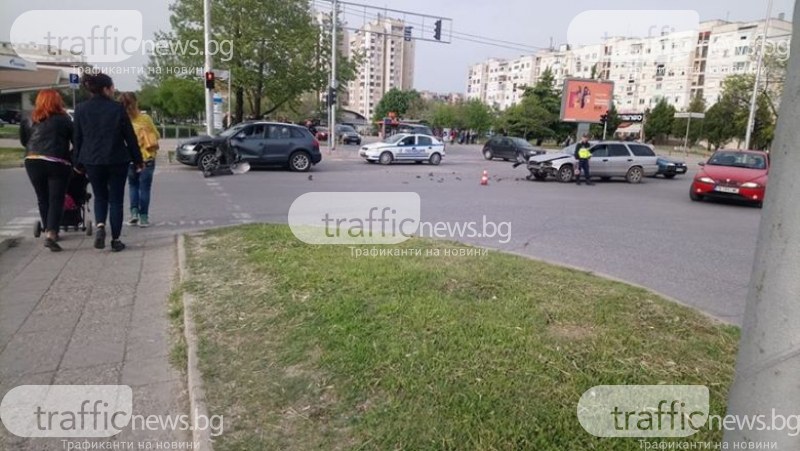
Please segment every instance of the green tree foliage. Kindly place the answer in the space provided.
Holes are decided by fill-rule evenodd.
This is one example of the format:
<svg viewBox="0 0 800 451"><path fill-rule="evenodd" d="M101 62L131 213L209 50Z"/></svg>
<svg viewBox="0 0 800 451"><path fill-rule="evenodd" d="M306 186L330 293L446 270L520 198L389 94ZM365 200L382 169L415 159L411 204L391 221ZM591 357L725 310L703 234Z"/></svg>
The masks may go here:
<svg viewBox="0 0 800 451"><path fill-rule="evenodd" d="M480 134L487 132L491 128L494 118L494 114L489 106L477 100L471 100L459 105L463 112L465 127Z"/></svg>
<svg viewBox="0 0 800 451"><path fill-rule="evenodd" d="M144 85L138 96L141 109L152 111L159 119L188 119L197 118L205 109L204 96L204 87L192 80L172 77L164 80L158 85Z"/></svg>
<svg viewBox="0 0 800 451"><path fill-rule="evenodd" d="M555 79L551 71L548 67L543 72L534 86L526 88L520 103L505 110L497 119L496 124L499 129L510 135L519 136L528 139L537 138L542 139L566 136L571 128L561 123L559 119L561 104L560 94L555 88Z"/></svg>
<svg viewBox="0 0 800 451"><path fill-rule="evenodd" d="M607 137L611 137L615 132L622 122L619 115L615 105L612 103L611 107L608 112L607 125L606 127ZM590 133L591 135L599 138L603 136L603 130L604 128L603 124L593 124L590 128Z"/></svg>
<svg viewBox="0 0 800 451"><path fill-rule="evenodd" d="M723 92L718 102L709 109L709 113L714 113L710 119L707 115L704 125L704 134L710 145L718 148L735 139L741 142L745 140L754 80L754 75L734 75L726 78L723 84ZM757 100L757 107L750 147L760 149L768 148L773 139L776 117L773 98L764 89L763 84Z"/></svg>
<svg viewBox="0 0 800 451"><path fill-rule="evenodd" d="M233 90L236 120L241 120L246 106L252 115L260 116L271 114L286 104L296 101L305 93L326 88L329 75L327 56L330 52L325 26L321 27L313 20L308 0L215 0L212 4L212 37L220 50L214 57L214 66L231 70L233 77ZM160 68L161 72L151 71L146 84L158 85L173 74L175 68L187 71L186 78L202 85L202 80L194 70L203 66L203 33L203 0L176 0L171 6L171 31L157 35L157 39L180 44L194 43L200 48L152 56L150 65L151 69ZM338 75L340 87L354 76L353 64L342 54L338 60L341 68Z"/></svg>
<svg viewBox="0 0 800 451"><path fill-rule="evenodd" d="M693 145L702 137L704 124L704 119L695 119L691 119L689 126L689 144ZM687 122L690 119L676 118L673 122L672 135L676 137L682 137L686 136ZM688 110L688 112L699 113L705 112L705 101L702 96L698 95L691 100Z"/></svg>
<svg viewBox="0 0 800 451"><path fill-rule="evenodd" d="M375 108L373 120L379 121L388 116L390 112L396 113L398 117L406 117L409 110L420 97L419 93L415 90L405 91L394 88L385 93Z"/></svg>
<svg viewBox="0 0 800 451"><path fill-rule="evenodd" d="M673 128L674 115L676 111L674 107L668 103L665 98L661 98L653 109L646 113L646 118L644 128L645 135L648 139L652 139L656 142L662 142L667 139Z"/></svg>

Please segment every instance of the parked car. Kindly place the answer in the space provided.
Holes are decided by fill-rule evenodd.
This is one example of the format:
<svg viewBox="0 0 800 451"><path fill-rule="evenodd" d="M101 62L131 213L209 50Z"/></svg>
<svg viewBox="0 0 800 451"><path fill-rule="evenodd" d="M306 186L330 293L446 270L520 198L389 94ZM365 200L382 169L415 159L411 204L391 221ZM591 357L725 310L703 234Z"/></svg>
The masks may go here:
<svg viewBox="0 0 800 451"><path fill-rule="evenodd" d="M591 176L607 180L613 177L623 177L630 183L639 183L644 177L653 176L658 172L657 156L651 146L639 143L615 141L590 142L592 156L590 164ZM564 148L561 152L535 156L529 159L528 168L530 172L529 179L544 180L551 176L562 182L570 182L574 180L577 163L574 157L575 144Z"/></svg>
<svg viewBox="0 0 800 451"><path fill-rule="evenodd" d="M430 135L420 134L395 134L380 142L373 143L363 146L359 152L360 156L370 163L380 162L382 164L387 165L395 161L413 161L419 163L426 161L437 166L445 155L445 147L443 143Z"/></svg>
<svg viewBox="0 0 800 451"><path fill-rule="evenodd" d="M762 206L767 185L770 160L767 152L746 150L717 150L706 163L700 163L701 169L695 177L690 190L690 198L694 201L700 201L707 198L730 199L751 202L758 206Z"/></svg>
<svg viewBox="0 0 800 451"><path fill-rule="evenodd" d="M344 124L336 125L336 136L337 140L343 144L354 144L360 146L362 142L362 137L352 126Z"/></svg>
<svg viewBox="0 0 800 451"><path fill-rule="evenodd" d="M226 151L237 151L243 160L254 166L284 166L294 171L307 172L313 165L318 164L322 159L319 142L306 127L287 124L262 121L251 121L237 124L215 136L200 136L178 143L176 159L183 164L194 166L206 156L211 154L219 147Z"/></svg>
<svg viewBox="0 0 800 451"><path fill-rule="evenodd" d="M521 138L509 137L497 135L489 140L483 147L482 154L486 160L492 160L496 158L501 158L505 161L512 160L523 163L533 156L545 154L545 150L540 148L536 148L527 141Z"/></svg>
<svg viewBox="0 0 800 451"><path fill-rule="evenodd" d="M0 110L0 119L10 124L20 124L22 117L22 113L20 110L7 109L3 110Z"/></svg>
<svg viewBox="0 0 800 451"><path fill-rule="evenodd" d="M329 132L327 127L325 127L319 126L321 127L316 127L316 134L315 138L319 141L327 141L328 139Z"/></svg>
<svg viewBox="0 0 800 451"><path fill-rule="evenodd" d="M687 172L688 168L684 161L662 156L658 156L657 165L658 163L658 171L656 175L663 175L666 179L671 179L680 174L684 174Z"/></svg>

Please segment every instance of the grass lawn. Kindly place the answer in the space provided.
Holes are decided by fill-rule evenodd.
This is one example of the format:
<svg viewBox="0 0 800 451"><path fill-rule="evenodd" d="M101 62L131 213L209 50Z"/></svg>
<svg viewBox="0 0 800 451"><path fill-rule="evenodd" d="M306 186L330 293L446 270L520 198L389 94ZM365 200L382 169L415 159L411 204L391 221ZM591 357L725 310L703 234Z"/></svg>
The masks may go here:
<svg viewBox="0 0 800 451"><path fill-rule="evenodd" d="M20 148L4 148L0 147L0 168L17 167L22 166L24 159L24 149Z"/></svg>
<svg viewBox="0 0 800 451"><path fill-rule="evenodd" d="M183 287L196 295L197 302L191 313L198 324L200 369L203 373L210 414L225 415L225 432L215 443L216 450L308 450L312 449L407 450L640 450L638 439L598 439L583 431L576 417L577 402L584 391L599 384L700 384L710 386L713 414L724 414L724 402L732 379L738 329L714 323L698 313L659 298L646 291L579 272L496 252L481 256L354 257L347 246L310 246L297 241L286 226L253 225L214 231L186 240L191 277ZM398 247L413 249L453 249L462 245L413 239ZM720 440L720 433L702 431L691 438L698 441Z"/></svg>
<svg viewBox="0 0 800 451"><path fill-rule="evenodd" d="M16 125L7 124L0 128L0 139L19 139L19 127L20 126Z"/></svg>

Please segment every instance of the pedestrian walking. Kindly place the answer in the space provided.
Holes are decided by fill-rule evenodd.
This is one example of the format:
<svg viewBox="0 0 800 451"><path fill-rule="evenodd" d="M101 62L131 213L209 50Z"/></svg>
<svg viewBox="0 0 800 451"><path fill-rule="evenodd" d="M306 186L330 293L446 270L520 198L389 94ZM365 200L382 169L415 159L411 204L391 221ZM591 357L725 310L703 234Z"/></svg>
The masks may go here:
<svg viewBox="0 0 800 451"><path fill-rule="evenodd" d="M136 95L132 92L127 92L120 95L120 100L133 126L145 167L140 172L132 162L129 166L128 173L129 196L130 202L130 214L129 225L137 225L143 228L149 227L149 209L151 198L151 192L160 137L151 117L147 114L140 112Z"/></svg>
<svg viewBox="0 0 800 451"><path fill-rule="evenodd" d="M97 226L94 247L98 249L105 248L107 219L111 227L111 250L117 253L126 247L120 240L123 219L124 193L129 165L133 163L138 172L144 168L141 151L131 121L122 104L113 100L115 90L111 77L105 74L93 74L87 73L83 76L82 84L91 94L90 99L77 105L74 115L74 129L75 161L86 171L93 189L94 197L95 218Z"/></svg>
<svg viewBox="0 0 800 451"><path fill-rule="evenodd" d="M62 217L67 186L72 170L71 146L73 137L73 125L65 109L62 97L55 89L44 89L37 94L35 108L30 116L23 119L20 128L20 140L25 149L25 168L36 194L41 222L45 230L45 239L44 246L55 252L63 250L57 242Z"/></svg>
<svg viewBox="0 0 800 451"><path fill-rule="evenodd" d="M592 156L590 150L591 146L589 142L589 136L587 133L576 146L575 150L574 157L578 162L578 170L576 174L576 184L581 185L581 175L583 175L587 185L593 185L590 174L590 160Z"/></svg>

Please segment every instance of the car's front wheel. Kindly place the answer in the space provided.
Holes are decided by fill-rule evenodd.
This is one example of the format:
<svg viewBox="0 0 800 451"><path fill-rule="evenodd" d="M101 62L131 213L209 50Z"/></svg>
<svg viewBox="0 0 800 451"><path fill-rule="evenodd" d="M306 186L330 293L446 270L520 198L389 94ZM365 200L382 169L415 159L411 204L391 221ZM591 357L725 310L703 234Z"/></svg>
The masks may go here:
<svg viewBox="0 0 800 451"><path fill-rule="evenodd" d="M574 167L570 164L565 164L559 169L558 174L558 180L563 183L568 183L573 181L574 175Z"/></svg>
<svg viewBox="0 0 800 451"><path fill-rule="evenodd" d="M663 175L667 179L671 179L675 178L676 174L672 173L667 173Z"/></svg>
<svg viewBox="0 0 800 451"><path fill-rule="evenodd" d="M298 172L305 172L309 170L312 164L309 154L304 151L296 151L290 155L289 162L289 167L291 171Z"/></svg>
<svg viewBox="0 0 800 451"><path fill-rule="evenodd" d="M211 149L202 150L197 159L197 167L204 173L209 173L213 171L217 168L219 164L219 160L215 154L215 151Z"/></svg>
<svg viewBox="0 0 800 451"><path fill-rule="evenodd" d="M492 160L494 157L492 150L488 148L487 148L483 150L483 157L487 160Z"/></svg>
<svg viewBox="0 0 800 451"><path fill-rule="evenodd" d="M381 154L379 158L379 162L383 165L387 165L392 163L393 159L393 154L392 156L391 152L386 151Z"/></svg>
<svg viewBox="0 0 800 451"><path fill-rule="evenodd" d="M538 181L542 181L546 180L547 176L547 175L542 173L536 172L537 173L532 173L533 178L537 180Z"/></svg>
<svg viewBox="0 0 800 451"><path fill-rule="evenodd" d="M636 184L641 182L643 177L643 171L641 167L633 167L628 170L626 175L626 179L628 183Z"/></svg>
<svg viewBox="0 0 800 451"><path fill-rule="evenodd" d="M440 154L439 153L435 153L431 155L429 159L429 163L433 165L439 165L441 161L442 158Z"/></svg>

